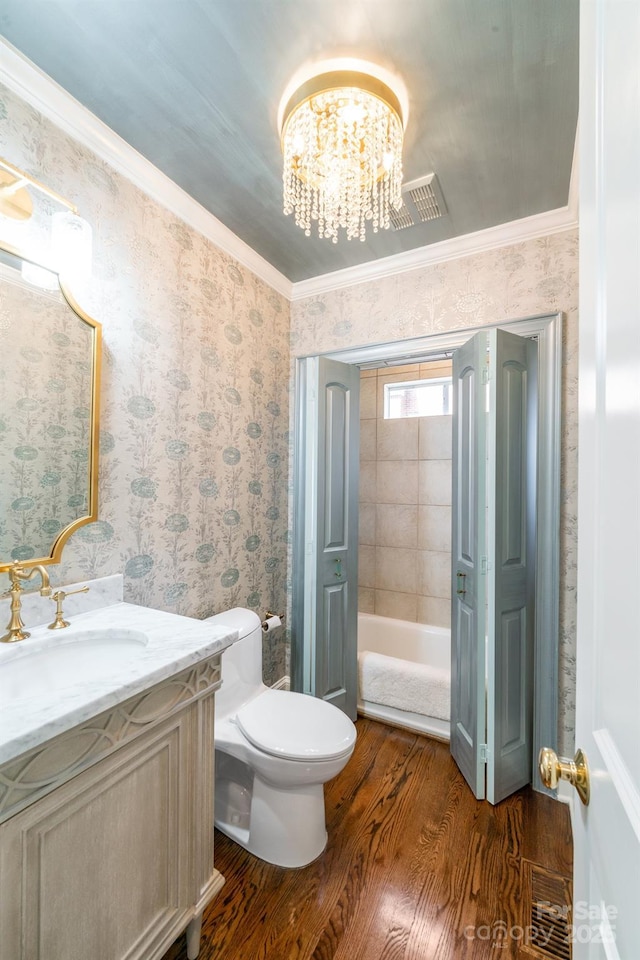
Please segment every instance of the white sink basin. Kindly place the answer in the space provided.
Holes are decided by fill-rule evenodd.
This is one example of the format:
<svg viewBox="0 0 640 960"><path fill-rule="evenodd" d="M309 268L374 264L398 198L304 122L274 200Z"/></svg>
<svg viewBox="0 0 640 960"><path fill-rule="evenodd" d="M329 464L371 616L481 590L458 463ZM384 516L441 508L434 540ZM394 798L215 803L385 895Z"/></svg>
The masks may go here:
<svg viewBox="0 0 640 960"><path fill-rule="evenodd" d="M107 629L94 628L74 632L66 636L57 635L32 645L28 642L0 660L0 706L6 706L14 701L39 697L54 690L64 690L77 685L99 680L120 669L122 665L139 656L144 650L148 642L146 634L140 631L119 628Z"/></svg>

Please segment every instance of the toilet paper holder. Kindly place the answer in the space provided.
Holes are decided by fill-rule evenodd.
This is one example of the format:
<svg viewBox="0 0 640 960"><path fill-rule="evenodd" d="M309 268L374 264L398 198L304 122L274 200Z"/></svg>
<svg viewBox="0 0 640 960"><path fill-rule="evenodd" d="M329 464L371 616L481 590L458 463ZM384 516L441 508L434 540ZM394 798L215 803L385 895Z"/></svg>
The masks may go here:
<svg viewBox="0 0 640 960"><path fill-rule="evenodd" d="M280 621L282 625L284 624L285 614L277 614L270 611L267 611L261 624L263 632L267 632L270 628L269 620L275 617Z"/></svg>

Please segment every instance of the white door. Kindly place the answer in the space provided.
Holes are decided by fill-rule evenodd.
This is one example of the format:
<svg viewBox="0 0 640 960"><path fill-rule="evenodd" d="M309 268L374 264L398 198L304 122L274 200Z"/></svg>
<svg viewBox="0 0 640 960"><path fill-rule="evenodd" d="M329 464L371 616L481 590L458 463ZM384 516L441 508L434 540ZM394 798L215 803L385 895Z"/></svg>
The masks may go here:
<svg viewBox="0 0 640 960"><path fill-rule="evenodd" d="M296 534L293 563L295 580L293 612L293 688L330 701L355 720L357 712L357 573L360 368L323 357L313 357L300 361L298 372L296 451Z"/></svg>
<svg viewBox="0 0 640 960"><path fill-rule="evenodd" d="M581 7L580 202L580 389L577 704L576 746L584 750L590 770L591 798L587 808L575 800L572 809L575 850L574 916L575 934L574 958L633 960L640 955L640 420L640 5L639 0L583 0Z"/></svg>

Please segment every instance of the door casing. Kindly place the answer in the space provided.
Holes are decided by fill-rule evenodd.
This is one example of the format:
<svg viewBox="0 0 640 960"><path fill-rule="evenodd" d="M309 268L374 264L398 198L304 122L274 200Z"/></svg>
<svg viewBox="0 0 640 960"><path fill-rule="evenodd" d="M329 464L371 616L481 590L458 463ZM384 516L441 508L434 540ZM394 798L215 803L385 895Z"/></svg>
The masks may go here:
<svg viewBox="0 0 640 960"><path fill-rule="evenodd" d="M562 346L563 313L553 313L528 318L445 332L411 339L326 352L320 355L345 363L374 367L397 364L421 358L426 359L454 351L482 329L499 328L523 337L535 337L538 342L538 422L536 539L537 543L534 659L533 750L534 759L543 745L558 748L559 612L560 546L558 532L560 528L561 407ZM305 543L300 541L299 532L304 526L305 509L304 488L304 458L300 455L303 433L307 426L308 413L300 401L300 393L296 390L294 449L292 623L304 621L304 587L296 571L302 565L296 562ZM292 689L302 689L302 638L292 635ZM296 379L298 383L303 357L297 360ZM535 788L548 793L536 778Z"/></svg>

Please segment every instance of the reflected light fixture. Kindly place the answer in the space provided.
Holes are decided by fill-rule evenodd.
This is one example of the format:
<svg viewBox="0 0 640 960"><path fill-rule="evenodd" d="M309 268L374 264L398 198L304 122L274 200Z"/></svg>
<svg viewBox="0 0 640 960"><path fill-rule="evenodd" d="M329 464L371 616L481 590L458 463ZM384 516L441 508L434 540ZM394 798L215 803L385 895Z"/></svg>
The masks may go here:
<svg viewBox="0 0 640 960"><path fill-rule="evenodd" d="M47 266L64 275L84 280L90 278L92 257L92 232L89 223L78 215L76 206L56 192L6 160L0 157L0 214L13 220L24 221L29 219L33 212L33 203L29 190L35 189L66 209L55 213L51 217L51 254ZM49 269L43 270L36 265L24 262L25 279L42 286L52 286Z"/></svg>
<svg viewBox="0 0 640 960"><path fill-rule="evenodd" d="M392 75L361 61L350 61L351 69L340 68L345 61L331 61L291 90L284 93L279 112L279 126L283 156L284 214L294 214L296 224L310 237L312 221L317 221L318 235L337 243L340 228L346 231L347 238L365 240L368 224L375 233L390 226L390 209L399 209L401 202L403 133L407 115L406 94L394 88Z"/></svg>

